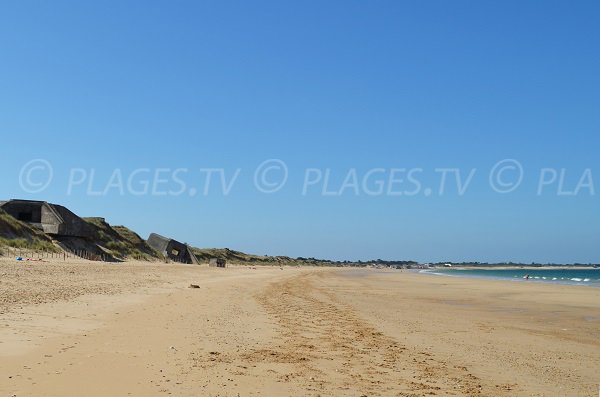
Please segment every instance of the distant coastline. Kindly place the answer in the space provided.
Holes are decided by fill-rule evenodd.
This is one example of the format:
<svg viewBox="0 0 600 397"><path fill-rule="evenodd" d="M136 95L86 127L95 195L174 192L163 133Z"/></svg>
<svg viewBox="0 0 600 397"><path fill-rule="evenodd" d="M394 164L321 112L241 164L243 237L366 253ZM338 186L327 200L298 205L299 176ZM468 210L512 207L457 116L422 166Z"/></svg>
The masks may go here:
<svg viewBox="0 0 600 397"><path fill-rule="evenodd" d="M517 264L510 265L501 264L497 265L453 265L452 267L436 266L431 268L438 269L471 269L475 270L480 269L499 269L497 270L506 269L573 269L600 269L600 265L585 265L581 264L573 265L526 265L515 265Z"/></svg>
<svg viewBox="0 0 600 397"><path fill-rule="evenodd" d="M447 276L515 281L549 283L588 286L600 287L600 268L573 266L554 266L552 267L496 267L492 268L474 267L436 268L422 270L423 273L442 276Z"/></svg>

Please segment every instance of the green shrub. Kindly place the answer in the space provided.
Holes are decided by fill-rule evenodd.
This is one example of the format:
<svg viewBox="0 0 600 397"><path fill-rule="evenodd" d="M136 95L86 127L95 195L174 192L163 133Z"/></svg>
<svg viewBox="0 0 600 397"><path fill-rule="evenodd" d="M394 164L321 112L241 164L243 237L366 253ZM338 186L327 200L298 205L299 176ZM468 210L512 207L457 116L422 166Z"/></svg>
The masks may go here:
<svg viewBox="0 0 600 397"><path fill-rule="evenodd" d="M0 238L0 246L9 247L17 249L22 249L35 251L54 252L60 252L60 250L49 241L45 241L36 239L31 240L31 241L23 238L11 239Z"/></svg>

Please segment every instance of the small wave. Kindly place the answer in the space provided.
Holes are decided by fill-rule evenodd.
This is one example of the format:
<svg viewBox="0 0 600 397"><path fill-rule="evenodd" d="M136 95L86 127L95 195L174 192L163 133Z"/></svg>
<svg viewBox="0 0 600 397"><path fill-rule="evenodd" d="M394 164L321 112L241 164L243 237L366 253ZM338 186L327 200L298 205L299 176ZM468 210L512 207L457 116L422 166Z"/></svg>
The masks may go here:
<svg viewBox="0 0 600 397"><path fill-rule="evenodd" d="M588 282L591 280L588 278L583 279L584 282Z"/></svg>
<svg viewBox="0 0 600 397"><path fill-rule="evenodd" d="M446 273L437 272L429 270L421 270L419 273L435 275L442 276L457 277L459 277L452 274L448 274Z"/></svg>
<svg viewBox="0 0 600 397"><path fill-rule="evenodd" d="M569 280L579 282L583 281L583 279L579 278L572 278Z"/></svg>

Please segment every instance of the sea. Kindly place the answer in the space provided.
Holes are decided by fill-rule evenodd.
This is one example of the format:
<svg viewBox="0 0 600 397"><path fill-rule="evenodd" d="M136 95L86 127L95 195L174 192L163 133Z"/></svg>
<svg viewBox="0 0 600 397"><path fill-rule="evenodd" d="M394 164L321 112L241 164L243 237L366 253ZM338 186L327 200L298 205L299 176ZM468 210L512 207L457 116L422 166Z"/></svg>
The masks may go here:
<svg viewBox="0 0 600 397"><path fill-rule="evenodd" d="M499 279L526 282L554 283L587 286L595 286L600 287L600 268L573 269L563 268L545 268L541 269L537 268L483 269L440 269L424 270L421 272L447 276Z"/></svg>

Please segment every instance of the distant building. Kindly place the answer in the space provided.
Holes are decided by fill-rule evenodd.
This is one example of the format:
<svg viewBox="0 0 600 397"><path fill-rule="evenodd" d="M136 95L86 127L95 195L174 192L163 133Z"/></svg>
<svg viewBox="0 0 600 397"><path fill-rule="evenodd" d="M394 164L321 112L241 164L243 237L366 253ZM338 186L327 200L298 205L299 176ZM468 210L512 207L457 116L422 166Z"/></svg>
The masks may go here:
<svg viewBox="0 0 600 397"><path fill-rule="evenodd" d="M225 259L217 258L211 258L209 261L209 266L212 267L216 267L225 268L226 266L226 261Z"/></svg>
<svg viewBox="0 0 600 397"><path fill-rule="evenodd" d="M148 244L157 251L162 254L167 258L175 262L190 264L198 264L198 262L188 245L184 244L172 239L153 233L149 237L147 241Z"/></svg>
<svg viewBox="0 0 600 397"><path fill-rule="evenodd" d="M84 238L92 236L93 228L78 216L63 206L42 201L24 200L18 200L14 199L9 201L0 201L0 208L7 213L20 221L27 223L49 235L57 236L80 237Z"/></svg>

